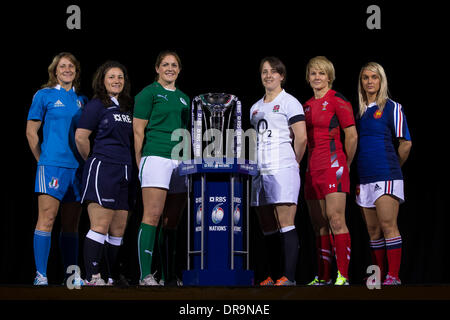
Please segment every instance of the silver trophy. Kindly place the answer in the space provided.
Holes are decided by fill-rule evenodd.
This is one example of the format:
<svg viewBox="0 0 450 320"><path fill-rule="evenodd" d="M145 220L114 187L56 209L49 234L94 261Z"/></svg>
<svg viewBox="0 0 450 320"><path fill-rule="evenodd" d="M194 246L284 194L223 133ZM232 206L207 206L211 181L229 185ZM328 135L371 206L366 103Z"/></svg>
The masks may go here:
<svg viewBox="0 0 450 320"><path fill-rule="evenodd" d="M236 96L224 93L206 93L195 97L192 102L192 141L194 149L194 159L199 160L203 159L207 161L213 159L221 162L224 156L223 151L224 141L226 144L226 159L233 158L240 155L241 145L242 112L241 103ZM207 143L206 148L203 148L203 142ZM206 151L202 155L202 150Z"/></svg>

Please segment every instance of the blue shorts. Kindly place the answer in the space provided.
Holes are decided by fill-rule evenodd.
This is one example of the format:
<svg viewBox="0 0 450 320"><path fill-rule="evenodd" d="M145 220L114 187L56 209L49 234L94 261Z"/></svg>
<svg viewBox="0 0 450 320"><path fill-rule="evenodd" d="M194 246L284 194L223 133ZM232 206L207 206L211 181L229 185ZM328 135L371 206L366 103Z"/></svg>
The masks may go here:
<svg viewBox="0 0 450 320"><path fill-rule="evenodd" d="M96 158L89 158L84 165L82 189L82 202L94 202L105 208L116 210L129 210L129 192L131 177L131 166L129 165L117 164L104 162Z"/></svg>
<svg viewBox="0 0 450 320"><path fill-rule="evenodd" d="M62 202L80 202L81 196L81 187L80 170L76 168L67 168L45 165L38 165L37 170L35 184L35 192L37 193L50 195Z"/></svg>

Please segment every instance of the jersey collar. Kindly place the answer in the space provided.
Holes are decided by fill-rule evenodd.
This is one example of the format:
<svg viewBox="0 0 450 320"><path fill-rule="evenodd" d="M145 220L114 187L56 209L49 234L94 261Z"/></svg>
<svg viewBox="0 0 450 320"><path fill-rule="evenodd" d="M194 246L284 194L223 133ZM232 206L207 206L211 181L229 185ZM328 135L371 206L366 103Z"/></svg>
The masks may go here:
<svg viewBox="0 0 450 320"><path fill-rule="evenodd" d="M118 101L115 97L111 97L111 99L115 105L119 106L119 102Z"/></svg>
<svg viewBox="0 0 450 320"><path fill-rule="evenodd" d="M61 88L62 88L60 84L57 84L54 88L54 89L61 90ZM72 88L68 91L66 92L70 92L71 91L76 92L75 88L73 85Z"/></svg>

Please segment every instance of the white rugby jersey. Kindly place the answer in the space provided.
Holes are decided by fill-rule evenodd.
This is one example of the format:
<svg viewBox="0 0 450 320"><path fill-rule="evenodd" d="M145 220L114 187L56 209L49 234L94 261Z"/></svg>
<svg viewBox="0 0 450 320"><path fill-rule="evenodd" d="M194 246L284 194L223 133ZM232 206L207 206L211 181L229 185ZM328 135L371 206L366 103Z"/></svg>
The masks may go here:
<svg viewBox="0 0 450 320"><path fill-rule="evenodd" d="M290 127L293 123L304 120L304 111L302 105L296 98L289 94L283 89L274 100L268 103L264 103L264 97L254 104L250 111L250 120L257 133L257 161L259 170L273 170L290 167L299 167L295 159L295 155L292 144L292 134Z"/></svg>

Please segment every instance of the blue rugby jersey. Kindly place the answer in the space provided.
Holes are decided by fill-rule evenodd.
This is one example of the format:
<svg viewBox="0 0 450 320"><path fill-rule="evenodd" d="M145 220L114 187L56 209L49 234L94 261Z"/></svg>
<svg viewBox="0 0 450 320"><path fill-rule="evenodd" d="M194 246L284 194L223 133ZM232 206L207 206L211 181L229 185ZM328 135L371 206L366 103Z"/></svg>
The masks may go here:
<svg viewBox="0 0 450 320"><path fill-rule="evenodd" d="M59 85L52 88L45 88L38 91L34 96L28 115L27 120L38 120L42 122L43 138L41 145L41 153L38 165L47 165L70 168L78 168L80 157L76 147L74 135L81 112L82 108L87 101L86 97L76 93L74 88L67 91Z"/></svg>
<svg viewBox="0 0 450 320"><path fill-rule="evenodd" d="M121 112L119 108L118 101L113 97L111 104L105 108L100 99L94 99L87 103L79 120L78 127L93 131L95 135L91 157L94 157L102 161L119 164L128 165L132 165L132 151L131 149L133 137L132 116L131 112L125 113Z"/></svg>
<svg viewBox="0 0 450 320"><path fill-rule="evenodd" d="M398 156L394 146L394 139L402 138L407 140L411 140L405 116L401 105L389 99L388 99L382 113L376 104L369 105L365 113L357 121L358 138L357 163L357 169L359 177L359 183L364 184L379 181L394 180L403 179Z"/></svg>

